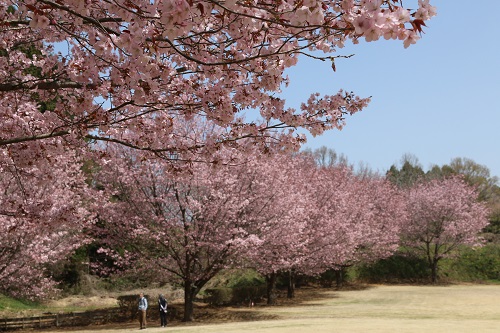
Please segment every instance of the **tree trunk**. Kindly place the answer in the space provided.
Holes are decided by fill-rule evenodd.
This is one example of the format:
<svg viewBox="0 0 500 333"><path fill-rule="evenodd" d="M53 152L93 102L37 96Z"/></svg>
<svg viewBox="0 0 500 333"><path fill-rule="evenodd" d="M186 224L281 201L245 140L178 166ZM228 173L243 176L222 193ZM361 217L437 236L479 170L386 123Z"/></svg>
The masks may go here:
<svg viewBox="0 0 500 333"><path fill-rule="evenodd" d="M295 296L295 274L294 270L289 270L288 273L288 285L287 298L294 298Z"/></svg>
<svg viewBox="0 0 500 333"><path fill-rule="evenodd" d="M433 250L430 242L427 242L426 245L427 255L427 259L430 267L431 273L431 281L433 284L437 283L438 275L438 260L439 262L437 246L436 244Z"/></svg>
<svg viewBox="0 0 500 333"><path fill-rule="evenodd" d="M276 304L276 283L277 275L274 271L273 273L266 275L267 289L267 304L270 305Z"/></svg>
<svg viewBox="0 0 500 333"><path fill-rule="evenodd" d="M431 265L431 280L433 284L436 284L438 279L438 261L436 260L434 260Z"/></svg>
<svg viewBox="0 0 500 333"><path fill-rule="evenodd" d="M340 289L343 287L344 279L344 268L340 267L340 268L335 270L336 284L336 286L339 290Z"/></svg>
<svg viewBox="0 0 500 333"><path fill-rule="evenodd" d="M197 293L197 291L195 287L191 281L185 281L184 286L184 314L183 321L185 322L189 322L194 321L194 300Z"/></svg>

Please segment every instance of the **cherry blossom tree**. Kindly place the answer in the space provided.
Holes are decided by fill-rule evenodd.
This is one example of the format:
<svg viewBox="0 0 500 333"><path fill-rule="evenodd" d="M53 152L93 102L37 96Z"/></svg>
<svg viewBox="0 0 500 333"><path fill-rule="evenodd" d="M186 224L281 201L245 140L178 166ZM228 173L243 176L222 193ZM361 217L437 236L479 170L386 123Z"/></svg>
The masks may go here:
<svg viewBox="0 0 500 333"><path fill-rule="evenodd" d="M273 201L272 209L266 212L272 216L272 228L266 230L266 234L262 236L262 243L250 260L254 267L265 276L268 283L268 303L273 303L273 287L278 273L299 274L315 275L330 269L340 269L361 261L369 261L389 256L397 248L399 241L399 230L405 218L405 201L396 188L380 177L361 177L354 174L353 170L345 165L318 166L313 155L308 154L288 157L289 161L280 168L275 168L265 173L281 185L268 189L267 193L279 189L277 197L279 201ZM293 193L298 197L294 198L289 193Z"/></svg>
<svg viewBox="0 0 500 333"><path fill-rule="evenodd" d="M57 141L50 145L44 144L45 156L50 158L50 163L45 163L46 159L37 160L35 156L31 156L31 152L43 147L27 147L27 145L38 145L38 143L23 144L24 149L5 149L0 156L0 229L0 291L13 296L34 299L43 298L55 291L55 284L50 275L48 265L63 259L88 240L80 233L94 221L91 213L92 198L86 186L80 167L80 160L73 151L67 151L62 156Z"/></svg>
<svg viewBox="0 0 500 333"><path fill-rule="evenodd" d="M438 278L438 264L440 260L451 254L461 245L478 245L478 234L488 223L488 211L484 203L478 202L478 193L476 189L467 184L459 176L442 179L436 179L422 182L409 189L408 198L408 211L409 217L408 224L404 226L403 240L404 244L409 250L425 256L428 262L431 273L432 282L436 282Z"/></svg>
<svg viewBox="0 0 500 333"><path fill-rule="evenodd" d="M295 175L289 175L286 171L291 169L286 163L287 159L279 154L269 157L258 154L247 158L244 164L215 166L204 163L197 163L183 169L172 170L172 163L162 159L144 158L146 154L128 149L115 150L113 160L106 160L102 166L100 180L112 200L101 208L100 217L103 221L101 235L106 235L109 248L102 250L126 270L147 270L159 276L168 276L169 281L176 281L183 286L185 298L184 321L193 321L193 300L204 285L223 268L240 267L250 260L263 256L275 265L281 265L272 254L277 247L281 254L285 251L291 252L291 241L283 236L295 233L300 235L302 201L300 193L295 193L286 181ZM269 238L276 238L271 247ZM186 163L178 161L181 166ZM244 158L236 158L241 162Z"/></svg>
<svg viewBox="0 0 500 333"><path fill-rule="evenodd" d="M362 225L361 233L358 239L354 258L349 263L351 264L358 261L369 262L379 259L386 258L394 253L398 248L401 229L407 219L405 199L401 192L396 189L396 187L382 177L372 175L367 178L358 178L353 187L354 196L358 206L357 210L357 223Z"/></svg>
<svg viewBox="0 0 500 333"><path fill-rule="evenodd" d="M356 43L362 38L369 42L382 38L401 40L406 48L418 40L426 21L437 13L427 0L420 0L407 10L399 0L256 1L170 0L105 1L89 0L14 0L0 2L0 117L2 121L0 132L0 147L55 137L66 137L66 143L81 144L87 140L116 143L140 150L149 150L164 158L170 158L171 154L182 152L186 158L194 151L205 151L207 155L225 143L234 145L241 140L251 138L262 149L266 150L269 133L284 146L296 149L305 139L295 130L301 126L316 136L329 129L342 128L346 115L357 112L367 105L368 100L343 91L326 96L313 93L298 110L285 107L285 102L277 95L287 83L285 69L296 65L301 55L331 61L334 71L337 51L349 41ZM173 126L181 119L189 119L195 115L202 116L227 130L210 142L173 142Z"/></svg>
<svg viewBox="0 0 500 333"><path fill-rule="evenodd" d="M309 254L309 268L311 272L320 273L330 269L340 270L360 261L370 261L389 256L398 248L400 229L406 218L404 200L396 188L380 177L362 177L356 176L351 168L341 165L336 166L323 167L317 175L315 185L315 208L311 219L313 224L311 238L316 241L310 243Z"/></svg>
<svg viewBox="0 0 500 333"><path fill-rule="evenodd" d="M302 271L303 264L307 259L307 245L311 240L308 233L310 212L313 207L312 187L315 171L314 160L308 156L301 154L296 155L287 154L273 156L255 167L258 171L259 186L253 186L252 191L268 198L268 203L264 210L259 210L259 216L264 220L257 230L260 243L258 247L252 249L246 253L246 260L251 267L255 269L266 278L267 286L267 304L274 304L276 300L276 281L279 273L289 273L289 297L293 297L294 287L293 275Z"/></svg>
<svg viewBox="0 0 500 333"><path fill-rule="evenodd" d="M240 155L224 153L232 150L269 152L277 145L287 149L297 149L305 139L298 131L300 127L315 135L344 126L346 116L362 110L370 100L344 91L324 96L314 93L297 110L286 106L278 94L289 83L284 70L298 64L300 55L330 61L335 71L335 58L348 56L335 53L351 40L355 44L362 38L369 42L383 38L401 40L406 48L418 40L425 24L436 12L427 0L420 0L408 9L398 0L257 1L169 0L106 1L90 0L0 0L0 149L2 168L8 168L11 153L21 154L25 160L41 160L34 165L60 167L57 163L66 163L68 150L86 149L93 143L92 153L109 143L149 153L143 156L173 160L170 171L176 168L179 160L227 164ZM210 135L188 136L178 130L188 121L199 118L222 129ZM47 175L57 175L62 187L83 188L83 184L68 186L75 178L69 175L64 181L64 170L76 170L68 166L62 170L50 170ZM16 163L16 174L35 176L29 163ZM28 210L30 201L24 200L22 210ZM197 164L186 163L181 168L188 169ZM30 195L35 197L42 189L34 189Z"/></svg>

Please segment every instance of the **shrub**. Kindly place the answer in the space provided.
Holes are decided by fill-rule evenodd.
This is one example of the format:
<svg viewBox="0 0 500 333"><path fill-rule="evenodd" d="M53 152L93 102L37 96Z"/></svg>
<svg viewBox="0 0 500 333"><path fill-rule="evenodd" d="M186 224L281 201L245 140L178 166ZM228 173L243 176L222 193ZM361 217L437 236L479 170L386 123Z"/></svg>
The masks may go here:
<svg viewBox="0 0 500 333"><path fill-rule="evenodd" d="M259 301L265 297L266 293L266 288L264 284L259 286L249 286L230 288L227 287L215 288L205 290L207 297L208 302L212 305L231 305L248 304L251 302L255 302Z"/></svg>
<svg viewBox="0 0 500 333"><path fill-rule="evenodd" d="M123 315L132 319L136 317L138 310L138 303L139 299L138 295L134 294L136 295L124 295L117 297L118 305ZM144 295L148 300L150 299L148 295Z"/></svg>
<svg viewBox="0 0 500 333"><path fill-rule="evenodd" d="M260 274L253 269L232 269L228 270L224 270L211 280L199 295L204 295L205 300L212 305L228 305L247 304L250 302L255 302L261 300L266 293L265 280Z"/></svg>
<svg viewBox="0 0 500 333"><path fill-rule="evenodd" d="M207 301L212 305L225 305L231 303L232 299L232 288L222 287L218 288L216 288L206 289L205 292L208 297L207 296Z"/></svg>
<svg viewBox="0 0 500 333"><path fill-rule="evenodd" d="M379 283L388 282L392 283L399 282L417 282L429 279L429 270L427 261L425 259L412 256L407 256L399 254L396 254L388 258L369 264L362 264L357 267L357 277L361 280L373 283Z"/></svg>
<svg viewBox="0 0 500 333"><path fill-rule="evenodd" d="M500 244L488 244L483 247L477 248L468 248L462 249L460 256L452 261L449 266L449 276L455 279L463 281L484 281L493 280L500 281Z"/></svg>

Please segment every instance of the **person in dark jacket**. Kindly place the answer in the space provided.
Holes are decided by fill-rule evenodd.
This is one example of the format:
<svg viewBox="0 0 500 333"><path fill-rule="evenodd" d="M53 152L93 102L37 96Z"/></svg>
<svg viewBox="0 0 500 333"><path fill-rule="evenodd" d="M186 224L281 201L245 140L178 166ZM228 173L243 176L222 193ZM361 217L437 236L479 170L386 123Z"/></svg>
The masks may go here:
<svg viewBox="0 0 500 333"><path fill-rule="evenodd" d="M158 302L159 306L160 315L161 327L166 327L167 325L167 309L168 303L163 294L161 294L160 293Z"/></svg>

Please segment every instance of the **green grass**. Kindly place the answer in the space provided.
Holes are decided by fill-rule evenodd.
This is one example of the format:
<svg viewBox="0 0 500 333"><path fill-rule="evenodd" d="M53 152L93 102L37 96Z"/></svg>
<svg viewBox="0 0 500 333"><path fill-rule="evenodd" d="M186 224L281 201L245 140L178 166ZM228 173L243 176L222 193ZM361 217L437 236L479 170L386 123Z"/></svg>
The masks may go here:
<svg viewBox="0 0 500 333"><path fill-rule="evenodd" d="M21 300L17 300L0 294L0 311L17 311L28 310L41 307L38 303L30 302L32 301Z"/></svg>
<svg viewBox="0 0 500 333"><path fill-rule="evenodd" d="M111 307L118 306L114 305L103 304L99 303L97 304L87 303L82 297L82 301L77 304L67 303L57 304L33 302L28 300L16 299L0 294L0 318L8 318L22 316L27 316L40 315L44 313L58 313L79 312L96 310Z"/></svg>

